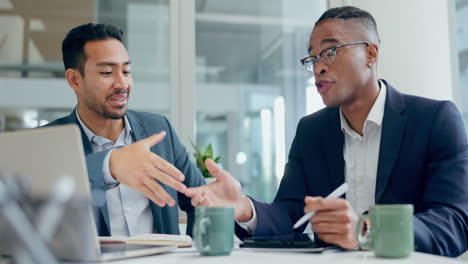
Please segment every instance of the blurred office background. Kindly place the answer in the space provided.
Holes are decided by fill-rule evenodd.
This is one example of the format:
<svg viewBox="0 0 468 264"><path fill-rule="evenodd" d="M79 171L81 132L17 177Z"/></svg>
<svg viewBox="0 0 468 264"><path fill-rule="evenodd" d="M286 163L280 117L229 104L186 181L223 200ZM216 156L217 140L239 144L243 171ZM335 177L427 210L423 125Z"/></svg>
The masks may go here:
<svg viewBox="0 0 468 264"><path fill-rule="evenodd" d="M314 23L329 6L356 5L371 12L376 18L382 40L379 77L386 79L401 91L438 99L454 100L467 122L468 107L463 107L468 101L468 92L462 88L468 86L468 0L400 0L384 1L362 0L127 0L59 0L0 0L0 132L36 127L68 114L76 104L75 95L65 82L60 47L65 34L72 27L89 22L114 24L125 30L127 49L131 57L134 82L129 108L163 114L170 119L188 150L192 151L190 139L203 147L212 142L216 156L221 156L221 165L239 179L248 194L260 200L271 201L279 184L297 123L301 117L324 107L315 89L313 77L299 63L299 59L307 55L308 39Z"/></svg>

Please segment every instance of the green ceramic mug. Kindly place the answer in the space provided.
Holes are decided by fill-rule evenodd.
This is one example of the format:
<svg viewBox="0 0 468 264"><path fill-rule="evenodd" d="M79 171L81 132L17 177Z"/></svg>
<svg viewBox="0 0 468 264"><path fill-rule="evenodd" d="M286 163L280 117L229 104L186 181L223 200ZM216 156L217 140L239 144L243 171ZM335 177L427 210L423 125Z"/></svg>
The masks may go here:
<svg viewBox="0 0 468 264"><path fill-rule="evenodd" d="M195 210L194 239L197 250L203 255L229 255L233 248L234 242L234 207L196 207Z"/></svg>
<svg viewBox="0 0 468 264"><path fill-rule="evenodd" d="M370 208L368 215L364 215L360 217L357 227L357 235L359 244L361 248L366 249L373 250L376 257L391 258L401 258L408 257L414 249L413 214L413 206L410 204L395 204L391 205L377 205ZM363 235L362 233L363 225L365 220L371 221L369 226Z"/></svg>

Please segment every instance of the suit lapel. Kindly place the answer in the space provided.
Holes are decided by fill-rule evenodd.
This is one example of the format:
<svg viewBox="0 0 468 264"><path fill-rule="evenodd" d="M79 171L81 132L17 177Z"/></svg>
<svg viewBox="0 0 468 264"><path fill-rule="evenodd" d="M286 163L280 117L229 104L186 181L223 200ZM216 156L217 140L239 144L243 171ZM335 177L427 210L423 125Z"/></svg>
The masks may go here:
<svg viewBox="0 0 468 264"><path fill-rule="evenodd" d="M145 126L144 125L144 121L139 118L134 112L129 110L126 114L132 130L133 132L133 138L134 142L138 141L147 137L150 136Z"/></svg>
<svg viewBox="0 0 468 264"><path fill-rule="evenodd" d="M76 106L75 108L72 112L68 117L68 122L76 124L80 129L82 141L85 153L85 157L86 156L93 153L91 144L86 134L80 124L76 116Z"/></svg>
<svg viewBox="0 0 468 264"><path fill-rule="evenodd" d="M343 153L344 139L344 135L341 129L340 119L339 114L339 108L337 107L332 109L329 113L329 117L328 122L329 129L323 131L326 131L325 139L325 144L324 148L326 149L328 165L330 173L329 182L330 192L345 182L344 171L344 160Z"/></svg>
<svg viewBox="0 0 468 264"><path fill-rule="evenodd" d="M375 196L375 203L378 204L383 193L389 181L392 170L398 157L401 143L405 131L407 116L403 114L406 107L401 94L397 91L394 88L384 81L387 87L387 96L385 106L384 115L382 123L382 129L379 154Z"/></svg>

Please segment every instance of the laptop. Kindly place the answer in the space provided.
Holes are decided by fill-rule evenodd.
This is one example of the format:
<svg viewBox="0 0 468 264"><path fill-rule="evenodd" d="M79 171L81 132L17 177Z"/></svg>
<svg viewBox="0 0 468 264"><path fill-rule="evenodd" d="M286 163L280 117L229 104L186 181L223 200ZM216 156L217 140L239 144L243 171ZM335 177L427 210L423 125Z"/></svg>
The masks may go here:
<svg viewBox="0 0 468 264"><path fill-rule="evenodd" d="M8 173L15 177L20 176L25 179L28 184L28 192L34 197L44 198L53 192L54 184L64 176L69 176L75 181L75 189L72 200L67 206L62 218L52 239L52 252L60 259L70 261L103 261L158 254L174 250L176 246L157 245L99 244L91 203L91 195L85 159L80 130L76 125L65 125L12 132L0 133L0 170ZM8 250L7 242L0 242L0 253L12 254Z"/></svg>

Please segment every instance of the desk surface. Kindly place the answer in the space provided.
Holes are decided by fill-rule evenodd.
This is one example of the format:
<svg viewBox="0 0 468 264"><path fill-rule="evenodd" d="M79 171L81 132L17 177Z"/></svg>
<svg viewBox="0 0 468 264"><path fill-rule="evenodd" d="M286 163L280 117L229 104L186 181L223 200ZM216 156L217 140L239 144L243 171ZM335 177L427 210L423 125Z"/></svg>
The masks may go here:
<svg viewBox="0 0 468 264"><path fill-rule="evenodd" d="M234 249L232 253L228 256L201 256L193 247L188 249L178 249L172 252L160 255L116 261L110 263L147 264L178 264L182 263L189 264L217 264L221 263L226 264L256 263L265 264L304 263L349 264L360 263L358 264L389 263L416 264L428 264L437 263L437 264L468 263L460 260L415 252L408 258L404 259L380 259L373 256L372 252L356 251L337 251L325 252L320 254L310 253L275 252L276 251L261 252L250 249Z"/></svg>

